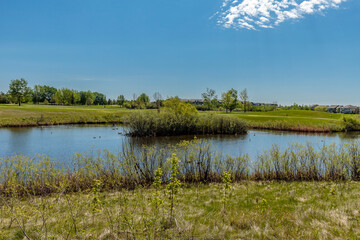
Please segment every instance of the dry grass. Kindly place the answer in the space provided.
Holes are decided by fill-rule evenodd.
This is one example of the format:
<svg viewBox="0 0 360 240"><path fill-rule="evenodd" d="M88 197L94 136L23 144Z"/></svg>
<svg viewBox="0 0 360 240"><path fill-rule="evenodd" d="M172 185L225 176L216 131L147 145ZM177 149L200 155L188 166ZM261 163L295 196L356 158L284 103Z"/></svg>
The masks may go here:
<svg viewBox="0 0 360 240"><path fill-rule="evenodd" d="M161 197L166 201L156 215L151 200L155 190L150 188L139 188L117 192L100 192L101 203L97 213L92 212L93 196L92 191L68 195L58 194L47 197L21 200L15 203L16 213L11 214L8 208L2 204L0 214L0 239L24 239L24 234L14 221L9 228L11 217L17 216L24 228L27 235L32 239L45 239L45 235L50 239L356 239L360 237L360 216L359 212L360 182L303 182L299 183L271 182L249 182L233 183L227 211L222 211L222 192L223 186L219 184L203 185L185 185L180 191L175 208L175 226L168 225L166 221L168 215L167 198L165 190L161 190Z"/></svg>

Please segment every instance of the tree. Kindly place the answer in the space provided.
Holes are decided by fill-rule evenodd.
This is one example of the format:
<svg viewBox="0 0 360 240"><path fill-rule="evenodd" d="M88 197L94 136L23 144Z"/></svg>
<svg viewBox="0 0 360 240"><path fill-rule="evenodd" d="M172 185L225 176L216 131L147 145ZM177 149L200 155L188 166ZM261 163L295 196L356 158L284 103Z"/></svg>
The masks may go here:
<svg viewBox="0 0 360 240"><path fill-rule="evenodd" d="M175 97L176 98L170 98L165 101L164 100L164 105L168 111L170 111L174 113L175 115L180 116L192 116L198 114L198 112L196 108L192 105L191 104L180 101L179 98Z"/></svg>
<svg viewBox="0 0 360 240"><path fill-rule="evenodd" d="M244 112L246 112L248 103L248 97L247 90L246 88L240 92L240 98L243 104L243 108Z"/></svg>
<svg viewBox="0 0 360 240"><path fill-rule="evenodd" d="M162 97L160 93L159 92L155 92L153 96L153 97L155 101L156 107L158 111L158 113L160 113L160 109L162 100Z"/></svg>
<svg viewBox="0 0 360 240"><path fill-rule="evenodd" d="M144 93L143 93L136 99L138 100L136 100L140 107L141 108L146 108L146 107L149 103L150 102L150 98Z"/></svg>
<svg viewBox="0 0 360 240"><path fill-rule="evenodd" d="M117 98L117 104L121 107L124 105L125 99L124 95L119 95Z"/></svg>
<svg viewBox="0 0 360 240"><path fill-rule="evenodd" d="M0 104L6 104L10 103L10 100L8 94L1 92L0 93Z"/></svg>
<svg viewBox="0 0 360 240"><path fill-rule="evenodd" d="M58 89L55 95L56 102L57 104L68 105L80 103L81 97L80 93L75 90L73 90L66 88L61 88L63 89Z"/></svg>
<svg viewBox="0 0 360 240"><path fill-rule="evenodd" d="M42 96L45 102L46 99L48 102L55 103L54 98L55 100L55 95L57 91L58 90L54 87L52 87L45 85L43 87L43 96Z"/></svg>
<svg viewBox="0 0 360 240"><path fill-rule="evenodd" d="M314 108L315 111L322 112L327 112L327 107L322 105L323 106L318 106Z"/></svg>
<svg viewBox="0 0 360 240"><path fill-rule="evenodd" d="M218 102L217 97L215 94L215 90L207 88L206 92L204 93L202 93L203 103L207 109L208 110L214 109L216 106Z"/></svg>
<svg viewBox="0 0 360 240"><path fill-rule="evenodd" d="M43 86L39 85L35 85L32 92L32 100L34 104L39 104L37 103L42 102L44 101L43 97L44 93L44 89Z"/></svg>
<svg viewBox="0 0 360 240"><path fill-rule="evenodd" d="M231 112L236 108L237 104L237 91L233 88L228 91L222 94L222 102L223 106L226 110L226 112L230 111Z"/></svg>
<svg viewBox="0 0 360 240"><path fill-rule="evenodd" d="M95 99L95 95L90 91L81 91L80 94L80 104L85 105L91 105L93 104Z"/></svg>
<svg viewBox="0 0 360 240"><path fill-rule="evenodd" d="M31 89L28 87L27 86L28 82L25 79L21 78L20 80L16 79L15 80L11 80L11 82L9 85L9 93L15 102L16 103L20 106L22 102L26 101L31 95Z"/></svg>
<svg viewBox="0 0 360 240"><path fill-rule="evenodd" d="M106 96L104 94L96 92L94 92L95 97L94 101L94 105L106 105L107 103Z"/></svg>

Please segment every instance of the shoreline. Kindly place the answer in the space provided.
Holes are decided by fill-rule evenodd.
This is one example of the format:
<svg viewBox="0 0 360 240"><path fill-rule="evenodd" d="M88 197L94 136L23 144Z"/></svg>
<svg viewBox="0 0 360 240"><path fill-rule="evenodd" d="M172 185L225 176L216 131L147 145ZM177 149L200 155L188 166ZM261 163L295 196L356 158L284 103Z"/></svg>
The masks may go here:
<svg viewBox="0 0 360 240"><path fill-rule="evenodd" d="M124 124L124 121L119 120L121 121L98 121L80 122L76 121L72 122L47 123L34 123L20 124L16 123L14 124L10 124L0 125L0 129L13 128L17 128L40 127L45 126L78 125L93 125L116 124ZM311 126L306 126L294 127L290 126L285 128L280 126L279 127L253 126L250 125L248 129L249 130L265 130L276 131L306 133L331 133L344 132L346 131L328 129L320 128L315 128Z"/></svg>

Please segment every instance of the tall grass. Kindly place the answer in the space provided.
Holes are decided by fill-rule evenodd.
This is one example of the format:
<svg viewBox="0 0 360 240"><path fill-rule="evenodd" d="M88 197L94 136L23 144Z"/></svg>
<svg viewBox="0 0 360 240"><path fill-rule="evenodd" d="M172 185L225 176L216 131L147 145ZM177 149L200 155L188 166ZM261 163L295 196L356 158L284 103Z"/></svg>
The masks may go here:
<svg viewBox="0 0 360 240"><path fill-rule="evenodd" d="M183 114L176 114L175 112L165 111L159 113L152 111L145 112L141 111L131 113L125 118L125 122L130 129L128 133L131 136L170 136L179 135L202 134L239 134L246 133L247 129L247 124L242 120L236 117L213 114L191 114L187 115Z"/></svg>
<svg viewBox="0 0 360 240"><path fill-rule="evenodd" d="M326 145L317 150L310 144L292 144L286 149L281 149L275 145L252 160L246 155L234 157L215 152L207 140L195 139L191 141L183 141L175 146L161 147L136 147L130 143L124 144L121 152L115 154L106 150L88 154L76 154L71 164L65 166L46 156L38 155L31 157L19 155L6 157L0 161L0 239L237 239L241 238L250 239L278 238L283 239L317 239L320 235L324 238L356 239L359 234L358 207L359 183L346 181L335 183L330 181L345 180L360 181L360 142L355 142L343 145ZM327 231L319 233L319 226ZM276 182L271 182L267 180L281 180Z"/></svg>
<svg viewBox="0 0 360 240"><path fill-rule="evenodd" d="M345 131L344 127L340 124L325 122L325 120L323 124L309 124L297 122L290 122L286 120L272 120L274 121L258 122L254 121L254 122L249 121L249 126L254 129L261 129L276 130L285 131L306 132L336 132Z"/></svg>
<svg viewBox="0 0 360 240"><path fill-rule="evenodd" d="M321 149L317 150L310 144L303 145L299 144L292 144L287 149L281 150L279 146L274 145L271 149L265 151L255 159L251 160L248 155L234 157L215 152L211 147L211 143L205 140L195 139L191 141L182 141L177 146L161 147L135 147L131 144L124 144L123 150L117 155L106 150L91 154L76 154L71 164L64 166L46 156L37 155L33 157L19 155L6 157L0 160L0 193L5 196L16 194L20 196L35 195L45 195L56 192L62 192L66 193L84 191L92 188L94 179L101 181L103 190L119 190L125 188L133 189L139 186L150 186L155 180L155 171L161 167L162 173L162 183L169 183L171 168L167 160L175 153L179 160L178 177L181 182L188 183L202 183L221 182L224 170L232 176L232 181L253 180L317 181L322 180L360 180L360 142L355 142L338 146L334 144L330 145L324 145Z"/></svg>

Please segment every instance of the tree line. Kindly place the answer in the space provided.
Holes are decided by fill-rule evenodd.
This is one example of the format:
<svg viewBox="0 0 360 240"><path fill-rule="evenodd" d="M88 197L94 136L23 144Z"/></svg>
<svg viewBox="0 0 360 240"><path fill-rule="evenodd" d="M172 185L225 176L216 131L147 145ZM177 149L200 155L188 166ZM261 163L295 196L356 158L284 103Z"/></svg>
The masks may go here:
<svg viewBox="0 0 360 240"><path fill-rule="evenodd" d="M157 92L153 95L154 101L150 103L150 98L144 93L137 97L134 94L134 99L129 101L125 99L124 95L120 95L115 99L107 98L105 94L99 92L85 91L79 91L74 89L64 88L57 88L45 85L36 85L32 88L28 87L28 83L24 78L12 80L10 81L8 93L0 92L0 103L5 104L14 103L20 105L23 103L45 104L68 105L118 105L122 107L138 109L147 108L155 108L159 109L162 105L162 98L161 94Z"/></svg>
<svg viewBox="0 0 360 240"><path fill-rule="evenodd" d="M233 88L221 94L221 98L219 101L215 91L215 90L207 88L206 92L202 93L203 104L204 110L214 110L219 108L223 108L227 111L231 112L237 108L241 108L244 112L249 111L251 107L251 102L250 104L248 95L246 87L245 89L243 89L238 95L238 91L234 89Z"/></svg>
<svg viewBox="0 0 360 240"><path fill-rule="evenodd" d="M118 105L130 109L160 109L163 105L164 100L159 92L154 93L152 97L153 101L152 102L147 94L143 93L138 96L134 94L132 100L127 100L124 95L120 95L115 99L107 98L105 94L99 92L85 91L79 91L74 89L64 88L57 88L46 85L36 85L32 88L28 86L28 82L22 78L20 79L10 80L9 89L6 93L0 91L0 103L6 104L13 103L20 105L23 103L46 104L67 105ZM274 110L274 106L262 105L264 106L253 106L249 100L248 92L246 88L238 92L236 89L231 89L222 93L219 99L215 90L207 88L205 92L201 94L202 97L201 104L192 102L198 110L226 110L226 112L231 112L236 109L241 110L245 112L250 111L269 111Z"/></svg>

